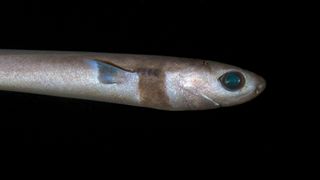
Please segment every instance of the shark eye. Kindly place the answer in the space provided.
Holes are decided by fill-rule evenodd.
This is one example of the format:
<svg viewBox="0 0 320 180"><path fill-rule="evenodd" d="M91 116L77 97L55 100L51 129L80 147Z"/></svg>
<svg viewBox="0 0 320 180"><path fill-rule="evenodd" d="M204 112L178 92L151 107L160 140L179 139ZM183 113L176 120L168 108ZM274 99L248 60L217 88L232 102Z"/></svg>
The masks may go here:
<svg viewBox="0 0 320 180"><path fill-rule="evenodd" d="M224 88L228 90L229 91L235 91L240 89L244 86L245 82L245 78L244 77L240 72L232 71L230 72L228 72L222 75L219 79Z"/></svg>

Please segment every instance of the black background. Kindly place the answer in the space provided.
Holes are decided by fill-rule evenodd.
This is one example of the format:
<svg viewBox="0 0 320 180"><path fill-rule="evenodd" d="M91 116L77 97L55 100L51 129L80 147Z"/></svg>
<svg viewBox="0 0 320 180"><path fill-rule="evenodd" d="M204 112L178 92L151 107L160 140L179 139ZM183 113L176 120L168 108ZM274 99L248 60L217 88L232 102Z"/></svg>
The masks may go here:
<svg viewBox="0 0 320 180"><path fill-rule="evenodd" d="M134 156L147 154L151 157L180 157L184 159L196 159L235 158L252 159L264 162L271 162L275 156L281 154L289 136L285 130L286 115L282 113L286 99L277 78L280 73L281 63L287 63L279 53L279 49L283 49L285 17L279 15L284 7L276 4L240 3L221 4L203 0L191 2L161 3L140 0L136 1L53 3L49 2L35 3L31 1L2 6L0 30L0 49L11 49L61 50L166 55L215 60L244 68L261 75L267 80L267 87L264 93L252 101L238 106L205 111L183 112L170 112L90 101L0 91L1 127L0 137L2 144L11 144L1 147L19 153L21 149L36 153L84 154L102 151L107 157L117 153Z"/></svg>

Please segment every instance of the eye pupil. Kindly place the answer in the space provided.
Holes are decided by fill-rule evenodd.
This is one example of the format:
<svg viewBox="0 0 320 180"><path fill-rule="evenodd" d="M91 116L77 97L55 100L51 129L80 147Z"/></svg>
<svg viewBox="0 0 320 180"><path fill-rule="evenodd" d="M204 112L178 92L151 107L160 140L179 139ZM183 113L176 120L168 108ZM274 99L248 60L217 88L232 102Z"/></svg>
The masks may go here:
<svg viewBox="0 0 320 180"><path fill-rule="evenodd" d="M242 74L238 72L228 72L223 75L220 80L222 84L227 90L234 91L239 89L242 88L242 87L244 83L244 78Z"/></svg>

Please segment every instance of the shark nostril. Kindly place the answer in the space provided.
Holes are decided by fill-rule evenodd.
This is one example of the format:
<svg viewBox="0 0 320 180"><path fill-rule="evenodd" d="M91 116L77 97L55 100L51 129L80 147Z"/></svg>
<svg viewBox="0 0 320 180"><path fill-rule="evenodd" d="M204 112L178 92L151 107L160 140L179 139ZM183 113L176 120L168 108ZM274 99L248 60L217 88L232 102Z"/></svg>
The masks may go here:
<svg viewBox="0 0 320 180"><path fill-rule="evenodd" d="M259 94L260 92L259 88L258 88L255 90L255 94Z"/></svg>
<svg viewBox="0 0 320 180"><path fill-rule="evenodd" d="M255 91L256 94L258 94L262 92L265 88L266 84L264 83L262 83L258 85Z"/></svg>

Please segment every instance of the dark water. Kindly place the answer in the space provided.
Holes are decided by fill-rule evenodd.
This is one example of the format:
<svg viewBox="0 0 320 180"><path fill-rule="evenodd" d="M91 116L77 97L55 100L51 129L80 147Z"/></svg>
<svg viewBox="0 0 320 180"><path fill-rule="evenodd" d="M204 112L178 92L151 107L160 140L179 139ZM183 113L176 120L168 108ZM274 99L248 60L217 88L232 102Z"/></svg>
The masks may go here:
<svg viewBox="0 0 320 180"><path fill-rule="evenodd" d="M276 156L284 152L284 146L292 136L287 130L290 119L283 111L286 101L286 92L278 79L282 71L280 63L287 63L278 54L283 42L282 18L279 14L282 7L256 4L253 8L247 4L213 4L208 1L198 1L191 3L152 3L148 1L117 1L101 3L45 3L39 4L28 2L21 3L19 6L9 5L10 13L1 17L0 42L0 49L23 49L89 51L124 53L151 54L209 59L231 64L247 69L263 76L267 81L267 87L264 93L254 100L239 106L214 110L191 112L169 112L97 102L9 92L0 92L1 124L1 140L8 152L14 149L19 155L19 149L29 152L49 154L53 152L87 154L99 152L105 154L121 154L125 156L145 156L162 158L175 157L187 160L206 159L210 162L220 159L232 159L249 160L273 164Z"/></svg>

